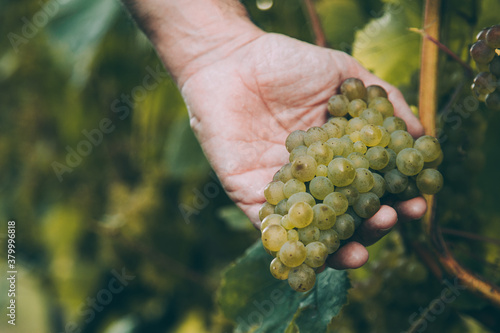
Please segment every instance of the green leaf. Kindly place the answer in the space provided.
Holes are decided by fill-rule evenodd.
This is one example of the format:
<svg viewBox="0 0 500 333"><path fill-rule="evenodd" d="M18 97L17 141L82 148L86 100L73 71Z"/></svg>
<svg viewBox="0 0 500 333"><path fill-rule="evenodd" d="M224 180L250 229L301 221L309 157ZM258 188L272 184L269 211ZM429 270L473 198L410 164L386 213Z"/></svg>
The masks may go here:
<svg viewBox="0 0 500 333"><path fill-rule="evenodd" d="M283 332L297 326L301 332L324 332L331 319L339 313L347 298L347 291L350 285L345 271L339 271L327 268L324 272L318 274L315 287L307 293L298 293L291 289L286 281L280 281L273 278L269 271L269 267L272 257L266 253L259 240L240 258L224 272L221 286L218 292L218 302L225 316L236 323L236 332Z"/></svg>
<svg viewBox="0 0 500 333"><path fill-rule="evenodd" d="M400 1L394 1L385 5L384 14L379 18L373 19L361 30L357 32L355 41L353 45L353 56L358 60L368 69L381 78L395 85L401 85L409 83L412 74L419 68L420 62L420 50L421 36L407 29L411 27L421 27L421 1L402 0Z"/></svg>

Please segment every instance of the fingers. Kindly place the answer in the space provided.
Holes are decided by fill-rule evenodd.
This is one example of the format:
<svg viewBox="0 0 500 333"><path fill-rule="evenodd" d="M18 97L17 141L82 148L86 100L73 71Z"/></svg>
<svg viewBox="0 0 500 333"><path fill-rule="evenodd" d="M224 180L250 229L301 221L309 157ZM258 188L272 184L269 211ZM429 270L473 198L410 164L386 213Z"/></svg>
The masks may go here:
<svg viewBox="0 0 500 333"><path fill-rule="evenodd" d="M345 269L353 269L358 268L364 265L368 260L369 256L368 252L364 246L359 243L353 241L348 243L343 246L333 254L328 257L326 264L330 267L338 270Z"/></svg>
<svg viewBox="0 0 500 333"><path fill-rule="evenodd" d="M422 218L425 213L427 209L427 205L426 200L422 197L417 197L406 201L395 203L394 207L402 220L416 220Z"/></svg>
<svg viewBox="0 0 500 333"><path fill-rule="evenodd" d="M379 240L388 233L391 232L390 231L398 221L398 217L396 211L391 207L383 205L375 215L370 218L366 220L361 224L353 237L353 239L365 246L371 245Z"/></svg>

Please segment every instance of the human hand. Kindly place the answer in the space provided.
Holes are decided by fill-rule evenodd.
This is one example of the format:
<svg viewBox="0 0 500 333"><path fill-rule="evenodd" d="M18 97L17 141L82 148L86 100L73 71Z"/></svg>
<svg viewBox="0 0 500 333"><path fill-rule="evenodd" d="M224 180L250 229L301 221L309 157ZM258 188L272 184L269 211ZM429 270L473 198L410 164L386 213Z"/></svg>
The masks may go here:
<svg viewBox="0 0 500 333"><path fill-rule="evenodd" d="M342 52L317 47L285 36L263 33L255 33L253 38L227 52L221 57L203 65L178 80L181 91L188 107L192 127L203 148L206 155L231 199L247 214L257 228L260 224L257 212L264 201L263 189L272 179L275 172L289 160L284 144L287 135L292 131L322 125L327 119L326 105L329 97L337 92L340 85L348 77L360 78L366 85L377 84L385 88L395 108L395 114L406 121L410 133L415 137L423 135L423 128L411 111L398 90L370 73L351 57ZM359 227L351 241L329 257L327 264L338 269L361 267L368 259L368 253L365 247L372 244L389 232L399 218L407 220L420 218L426 211L426 201L421 197L398 203L391 207L383 205L378 212Z"/></svg>

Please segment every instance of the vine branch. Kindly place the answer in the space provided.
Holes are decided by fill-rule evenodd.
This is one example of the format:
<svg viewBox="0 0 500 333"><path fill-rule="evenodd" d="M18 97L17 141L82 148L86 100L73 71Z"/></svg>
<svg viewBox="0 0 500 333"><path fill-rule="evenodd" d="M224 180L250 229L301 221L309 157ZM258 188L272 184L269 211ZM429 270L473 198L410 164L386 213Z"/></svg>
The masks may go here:
<svg viewBox="0 0 500 333"><path fill-rule="evenodd" d="M327 43L325 34L323 29L318 15L314 5L313 0L302 0L312 29L314 34L315 40L315 44L322 47L327 47Z"/></svg>

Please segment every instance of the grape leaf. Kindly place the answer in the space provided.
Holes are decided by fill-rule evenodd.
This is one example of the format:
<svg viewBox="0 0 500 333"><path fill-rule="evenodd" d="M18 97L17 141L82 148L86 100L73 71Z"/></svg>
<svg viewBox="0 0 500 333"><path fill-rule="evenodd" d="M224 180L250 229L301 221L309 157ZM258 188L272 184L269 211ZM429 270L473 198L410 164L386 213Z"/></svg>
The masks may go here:
<svg viewBox="0 0 500 333"><path fill-rule="evenodd" d="M229 267L223 274L222 282L217 297L219 305L226 317L236 322L236 332L284 332L290 327L298 327L301 332L324 332L331 319L339 313L347 298L347 291L350 286L346 271L339 271L328 268L317 276L316 286L308 293L299 293L292 290L286 281L280 281L273 278L269 272L269 265L272 258L266 253L259 239L259 241L248 249L245 254Z"/></svg>

